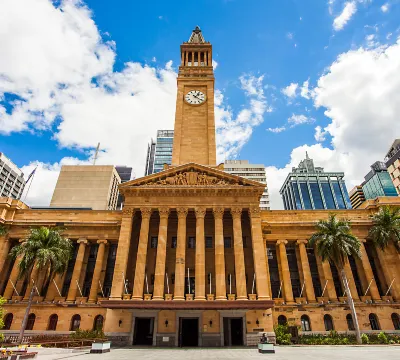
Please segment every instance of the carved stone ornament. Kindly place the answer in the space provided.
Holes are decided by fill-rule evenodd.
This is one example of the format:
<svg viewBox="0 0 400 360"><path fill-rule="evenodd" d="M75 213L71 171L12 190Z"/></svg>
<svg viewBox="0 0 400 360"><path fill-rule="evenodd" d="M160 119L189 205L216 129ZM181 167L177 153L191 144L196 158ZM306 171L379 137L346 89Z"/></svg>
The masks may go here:
<svg viewBox="0 0 400 360"><path fill-rule="evenodd" d="M150 218L150 217L152 213L152 209L150 208L142 208L140 209L142 217L143 218Z"/></svg>
<svg viewBox="0 0 400 360"><path fill-rule="evenodd" d="M204 217L206 213L206 208L204 207L197 207L196 209L195 207L195 212L196 218L200 217Z"/></svg>
<svg viewBox="0 0 400 360"><path fill-rule="evenodd" d="M221 207L215 207L217 208L213 208L213 213L215 218L222 218L224 214L224 211L225 209Z"/></svg>
<svg viewBox="0 0 400 360"><path fill-rule="evenodd" d="M158 185L169 186L217 186L238 185L238 181L231 181L213 176L204 173L192 171L178 173L172 176L168 176L163 179L157 181L144 184L150 186Z"/></svg>
<svg viewBox="0 0 400 360"><path fill-rule="evenodd" d="M188 213L188 208L180 207L176 209L178 216L178 217L182 217L186 218Z"/></svg>
<svg viewBox="0 0 400 360"><path fill-rule="evenodd" d="M122 214L126 216L131 215L133 215L134 211L135 211L134 208L126 207L124 207L122 211Z"/></svg>
<svg viewBox="0 0 400 360"><path fill-rule="evenodd" d="M235 208L231 208L231 211L230 209L233 218L238 217L240 217L242 213L242 208L238 207L233 207Z"/></svg>
<svg viewBox="0 0 400 360"><path fill-rule="evenodd" d="M163 207L158 209L160 218L164 217L168 217L169 215L170 209L166 207Z"/></svg>
<svg viewBox="0 0 400 360"><path fill-rule="evenodd" d="M249 210L251 217L259 217L261 213L261 211L259 207L257 206L253 206L255 207L251 207Z"/></svg>

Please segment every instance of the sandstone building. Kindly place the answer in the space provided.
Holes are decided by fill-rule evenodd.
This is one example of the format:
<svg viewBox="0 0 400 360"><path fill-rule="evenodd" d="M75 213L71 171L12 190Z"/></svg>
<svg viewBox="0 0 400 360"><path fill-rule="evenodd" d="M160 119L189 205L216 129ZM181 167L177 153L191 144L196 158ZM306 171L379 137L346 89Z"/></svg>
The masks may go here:
<svg viewBox="0 0 400 360"><path fill-rule="evenodd" d="M264 184L227 173L216 162L214 108L214 81L211 44L205 41L200 29L196 27L188 42L181 44L181 65L179 69L172 165L164 171L123 183L119 188L125 199L123 211L97 210L31 209L21 202L10 198L0 198L0 221L9 226L8 234L0 238L0 293L7 299L5 321L7 334L16 333L20 328L30 287L29 281L17 281L18 261L13 263L7 256L11 248L24 239L30 227L40 225L65 225L67 235L74 243L74 255L64 276L55 278L56 284L36 298L29 317L27 334L64 334L74 330L102 327L114 343L168 346L204 346L255 345L262 331L274 339L274 325L286 321L300 325L303 332L347 331L352 329L352 320L337 269L322 261L307 243L317 220L327 218L330 211L352 220L353 231L362 242L362 260L349 259L346 268L362 331L384 330L393 332L399 329L400 285L399 260L399 256L393 247L384 252L376 248L367 237L371 225L370 216L384 203L400 204L397 197L366 201L362 210L305 210L261 211L258 203L265 188ZM37 280L40 289L41 277L38 273Z"/></svg>

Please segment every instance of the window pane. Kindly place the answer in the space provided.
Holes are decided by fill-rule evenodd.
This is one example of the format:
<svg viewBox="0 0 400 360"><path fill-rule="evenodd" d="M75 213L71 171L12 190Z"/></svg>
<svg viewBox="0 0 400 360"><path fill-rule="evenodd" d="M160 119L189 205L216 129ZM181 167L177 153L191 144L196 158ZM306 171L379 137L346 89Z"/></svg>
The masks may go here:
<svg viewBox="0 0 400 360"><path fill-rule="evenodd" d="M224 247L227 248L231 248L231 237L224 237Z"/></svg>
<svg viewBox="0 0 400 360"><path fill-rule="evenodd" d="M205 240L205 247L208 248L212 248L213 246L212 241L212 237L206 237Z"/></svg>
<svg viewBox="0 0 400 360"><path fill-rule="evenodd" d="M331 190L329 183L324 183L321 183L322 191L324 196L327 209L334 209L336 208Z"/></svg>
<svg viewBox="0 0 400 360"><path fill-rule="evenodd" d="M344 204L344 199L341 192L339 183L336 181L334 182L332 182L333 187L338 205L339 209L346 209L345 202Z"/></svg>
<svg viewBox="0 0 400 360"><path fill-rule="evenodd" d="M321 195L318 183L311 182L310 184L311 192L314 204L315 209L324 209L324 205L323 204Z"/></svg>
<svg viewBox="0 0 400 360"><path fill-rule="evenodd" d="M312 206L310 197L308 189L307 183L301 182L300 184L300 188L303 200L305 210L306 209L312 209Z"/></svg>
<svg viewBox="0 0 400 360"><path fill-rule="evenodd" d="M292 188L294 193L296 205L296 209L300 210L302 209L301 200L300 202L300 197L297 185L296 183L292 182Z"/></svg>

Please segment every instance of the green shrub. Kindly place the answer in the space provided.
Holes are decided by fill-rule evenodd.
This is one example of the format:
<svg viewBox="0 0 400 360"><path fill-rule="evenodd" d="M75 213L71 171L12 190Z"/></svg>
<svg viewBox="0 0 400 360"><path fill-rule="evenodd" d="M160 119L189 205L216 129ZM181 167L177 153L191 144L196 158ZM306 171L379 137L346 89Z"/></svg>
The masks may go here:
<svg viewBox="0 0 400 360"><path fill-rule="evenodd" d="M275 328L276 340L277 344L282 345L290 345L291 343L291 335L289 331L289 327L286 325L277 325Z"/></svg>
<svg viewBox="0 0 400 360"><path fill-rule="evenodd" d="M388 338L385 333L381 331L378 336L378 339L381 344L388 344L389 341Z"/></svg>
<svg viewBox="0 0 400 360"><path fill-rule="evenodd" d="M5 338L3 333L0 333L0 344L4 342Z"/></svg>
<svg viewBox="0 0 400 360"><path fill-rule="evenodd" d="M368 338L367 334L363 333L361 336L362 343L365 344L369 344L369 336Z"/></svg>
<svg viewBox="0 0 400 360"><path fill-rule="evenodd" d="M70 334L70 338L75 340L82 339L105 339L106 337L103 331L101 330L81 330L79 329L74 332L75 333Z"/></svg>

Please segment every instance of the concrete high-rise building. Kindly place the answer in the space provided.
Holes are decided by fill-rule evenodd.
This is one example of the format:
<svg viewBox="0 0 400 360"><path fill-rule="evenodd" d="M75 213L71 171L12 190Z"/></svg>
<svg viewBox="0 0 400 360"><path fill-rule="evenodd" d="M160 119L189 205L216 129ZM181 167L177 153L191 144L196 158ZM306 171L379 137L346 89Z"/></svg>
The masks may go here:
<svg viewBox="0 0 400 360"><path fill-rule="evenodd" d="M127 181L131 180L132 171L132 167L120 166L116 166L115 168L117 172L120 177L121 181L121 183L127 182ZM118 195L117 208L118 210L121 209L124 201L124 199L123 195L119 193Z"/></svg>
<svg viewBox="0 0 400 360"><path fill-rule="evenodd" d="M16 199L20 199L22 195L25 185L24 174L10 159L0 152L0 197L10 197Z"/></svg>
<svg viewBox="0 0 400 360"><path fill-rule="evenodd" d="M349 193L350 201L353 209L355 209L359 207L366 199L363 191L362 186L358 185L359 186L355 186Z"/></svg>
<svg viewBox="0 0 400 360"><path fill-rule="evenodd" d="M391 146L385 158L385 162L387 169L388 172L392 180L393 184L396 189L397 192L400 196L400 139L396 139Z"/></svg>
<svg viewBox="0 0 400 360"><path fill-rule="evenodd" d="M386 166L384 162L378 161L371 165L371 170L365 177L365 181L361 185L366 199L374 199L378 197L385 196L396 196L398 195L391 178L387 170Z"/></svg>
<svg viewBox="0 0 400 360"><path fill-rule="evenodd" d="M243 177L244 178L260 182L266 185L264 192L261 197L260 202L260 208L263 210L270 210L270 205L268 189L266 178L265 167L263 164L250 164L248 160L226 160L225 162L224 171L231 174Z"/></svg>
<svg viewBox="0 0 400 360"><path fill-rule="evenodd" d="M118 186L122 181L115 167L110 165L64 165L61 169L51 201L50 206L58 208L90 208L94 210L113 210L117 209L118 193L119 195Z"/></svg>
<svg viewBox="0 0 400 360"><path fill-rule="evenodd" d="M302 210L307 209L311 210L324 209L351 209L351 204L344 180L344 172L324 172L323 167L315 167L313 160L309 158L306 152L306 159L300 162L298 168L292 168L292 172L288 175L280 191L283 201L285 210Z"/></svg>
<svg viewBox="0 0 400 360"><path fill-rule="evenodd" d="M162 171L164 168L164 164L171 165L172 159L172 152L174 136L174 130L158 130L157 135L156 142L152 139L148 146L147 156L146 161L145 176Z"/></svg>

